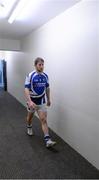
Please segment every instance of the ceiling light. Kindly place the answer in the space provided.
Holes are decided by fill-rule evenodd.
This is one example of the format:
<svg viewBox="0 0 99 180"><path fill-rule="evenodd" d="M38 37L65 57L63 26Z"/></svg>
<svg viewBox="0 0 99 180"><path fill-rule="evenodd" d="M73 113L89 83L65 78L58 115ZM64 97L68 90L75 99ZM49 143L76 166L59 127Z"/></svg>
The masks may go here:
<svg viewBox="0 0 99 180"><path fill-rule="evenodd" d="M27 0L20 0L14 9L9 18L8 21L10 24L13 23L14 19L15 20L22 10L26 5L26 3L29 1Z"/></svg>

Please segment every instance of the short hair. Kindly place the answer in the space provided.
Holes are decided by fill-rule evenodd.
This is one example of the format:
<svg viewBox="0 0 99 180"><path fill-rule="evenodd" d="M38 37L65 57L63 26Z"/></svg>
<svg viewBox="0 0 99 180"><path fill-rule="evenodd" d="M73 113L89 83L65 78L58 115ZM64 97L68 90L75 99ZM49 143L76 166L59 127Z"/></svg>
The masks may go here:
<svg viewBox="0 0 99 180"><path fill-rule="evenodd" d="M40 63L40 61L44 63L44 59L43 59L39 57L37 57L34 62L35 67L38 63L39 61Z"/></svg>

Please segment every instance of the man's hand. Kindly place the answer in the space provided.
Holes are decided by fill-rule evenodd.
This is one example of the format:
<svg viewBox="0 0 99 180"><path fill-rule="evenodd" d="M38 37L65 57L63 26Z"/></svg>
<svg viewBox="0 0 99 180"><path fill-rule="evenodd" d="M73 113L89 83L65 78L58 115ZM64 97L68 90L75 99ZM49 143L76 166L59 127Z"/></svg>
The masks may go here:
<svg viewBox="0 0 99 180"><path fill-rule="evenodd" d="M51 104L50 100L47 100L47 106L50 106Z"/></svg>
<svg viewBox="0 0 99 180"><path fill-rule="evenodd" d="M30 101L28 103L29 108L37 109L36 108L36 104L34 102Z"/></svg>

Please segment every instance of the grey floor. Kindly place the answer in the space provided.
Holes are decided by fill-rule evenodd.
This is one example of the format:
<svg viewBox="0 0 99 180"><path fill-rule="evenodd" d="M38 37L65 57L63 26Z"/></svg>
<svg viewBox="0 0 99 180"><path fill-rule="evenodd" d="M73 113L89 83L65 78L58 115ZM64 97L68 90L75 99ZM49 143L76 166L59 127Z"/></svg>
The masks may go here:
<svg viewBox="0 0 99 180"><path fill-rule="evenodd" d="M25 116L26 118L26 110L16 99L6 92L0 90L0 179L99 179L99 171L94 167L86 160L79 154L74 150L59 137L55 133L50 130L52 137L58 142L56 146L50 149L46 149L43 140L43 134L41 130L40 124L37 118L34 118L33 129L36 135L30 138L26 133Z"/></svg>

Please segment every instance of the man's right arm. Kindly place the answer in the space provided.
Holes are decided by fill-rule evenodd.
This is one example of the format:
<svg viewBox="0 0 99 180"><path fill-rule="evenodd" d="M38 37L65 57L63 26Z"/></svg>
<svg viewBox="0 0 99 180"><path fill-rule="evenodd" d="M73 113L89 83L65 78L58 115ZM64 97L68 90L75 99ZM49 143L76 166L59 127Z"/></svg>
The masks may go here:
<svg viewBox="0 0 99 180"><path fill-rule="evenodd" d="M31 100L30 95L30 89L31 85L30 80L31 78L30 73L27 77L26 75L25 84L25 91L24 89L26 100L27 102L29 107L32 108L30 107L35 108L36 108L36 104Z"/></svg>
<svg viewBox="0 0 99 180"><path fill-rule="evenodd" d="M29 102L31 101L29 89L27 88L25 88L24 93L25 93L26 101Z"/></svg>
<svg viewBox="0 0 99 180"><path fill-rule="evenodd" d="M25 93L26 100L27 102L29 107L32 108L30 107L35 108L36 108L36 104L32 101L31 101L29 89L27 88L26 87L24 91Z"/></svg>

